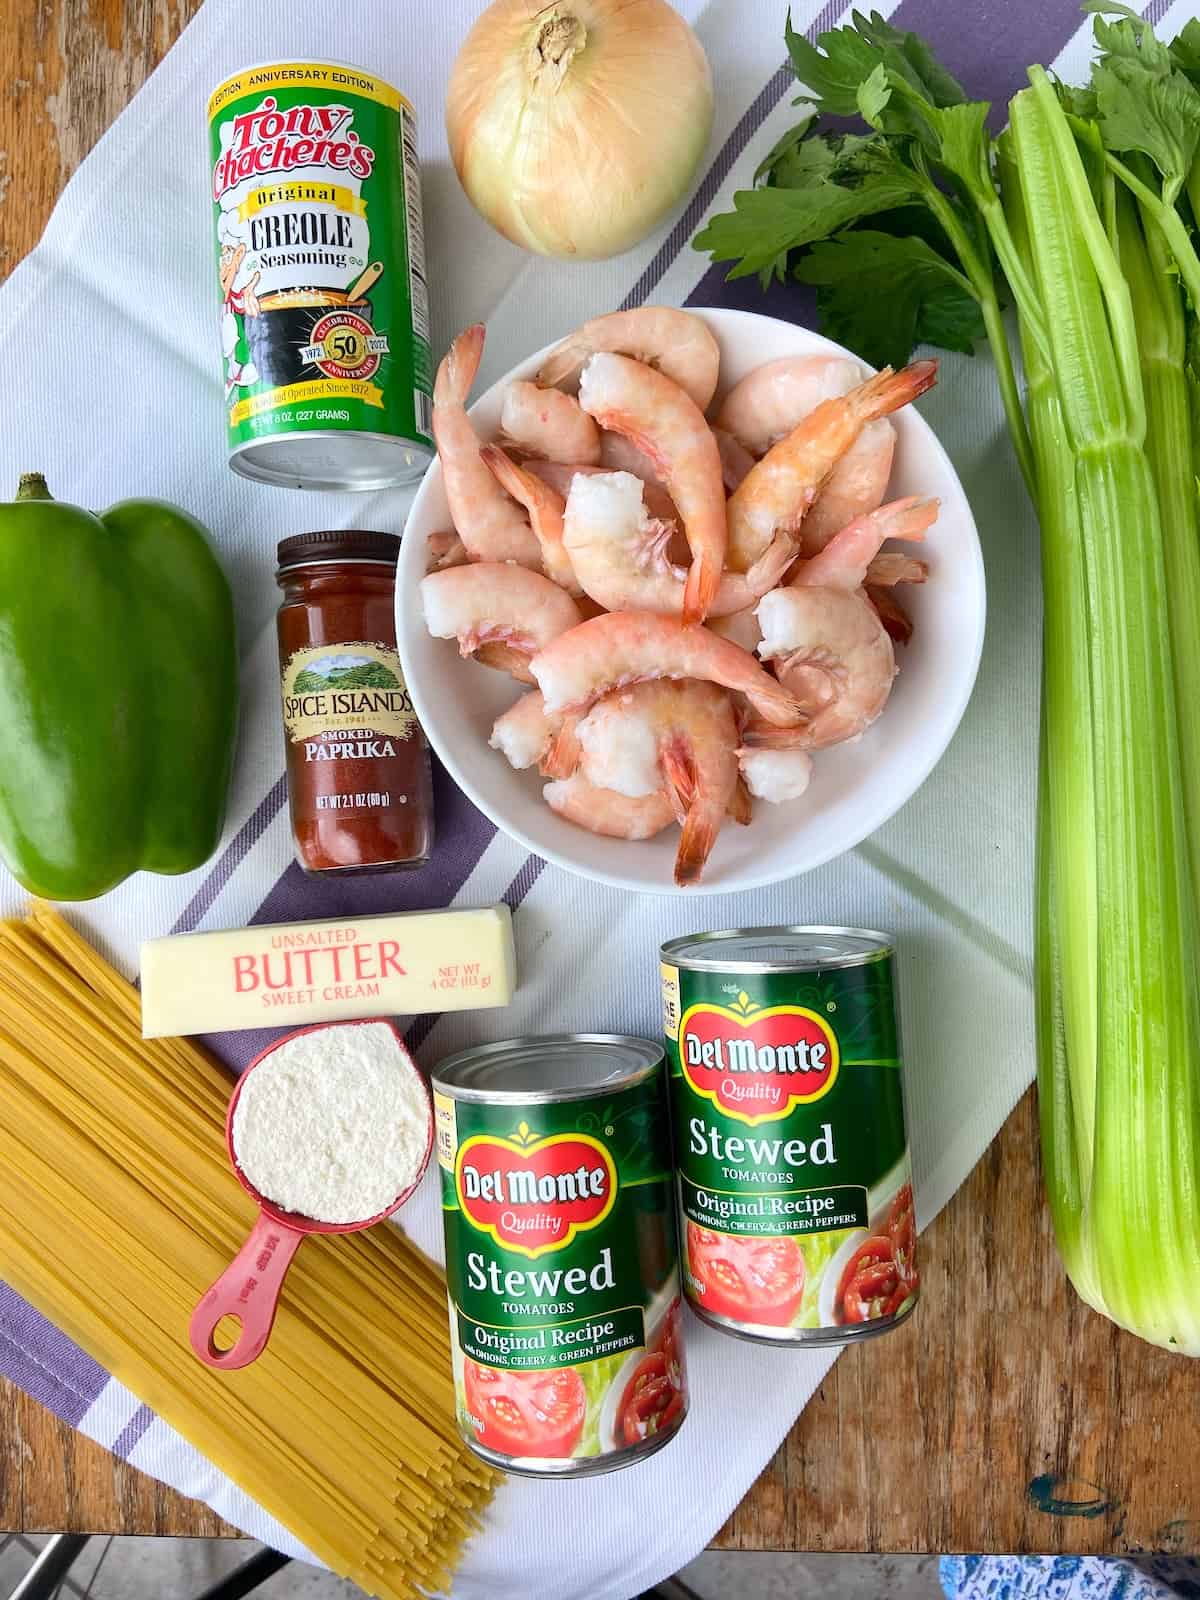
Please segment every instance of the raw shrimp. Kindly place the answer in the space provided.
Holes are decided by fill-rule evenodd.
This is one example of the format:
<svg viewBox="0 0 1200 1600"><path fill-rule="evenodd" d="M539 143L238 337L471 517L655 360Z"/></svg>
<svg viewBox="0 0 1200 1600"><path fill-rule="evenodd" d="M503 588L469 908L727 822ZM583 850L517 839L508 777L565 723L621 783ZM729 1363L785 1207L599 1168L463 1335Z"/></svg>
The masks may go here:
<svg viewBox="0 0 1200 1600"><path fill-rule="evenodd" d="M728 495L735 492L755 464L755 458L738 440L732 433L714 426L711 430L716 441L721 460L724 485Z"/></svg>
<svg viewBox="0 0 1200 1600"><path fill-rule="evenodd" d="M800 701L808 715L808 724L787 729L762 727L760 723L747 724L742 736L746 746L817 750L858 736L876 719L886 703L897 669L892 641L863 591L823 587L788 587L774 590L759 603L758 616L764 636L758 652L765 659L774 660L780 684Z"/></svg>
<svg viewBox="0 0 1200 1600"><path fill-rule="evenodd" d="M802 548L805 555L817 554L835 533L856 517L877 508L884 499L891 474L896 438L895 429L885 417L867 424L827 478L801 527Z"/></svg>
<svg viewBox="0 0 1200 1600"><path fill-rule="evenodd" d="M583 592L563 542L563 520L564 502L561 494L541 478L518 465L496 445L490 444L481 448L481 457L500 484L529 514L531 528L539 544L545 574L568 593L577 596Z"/></svg>
<svg viewBox="0 0 1200 1600"><path fill-rule="evenodd" d="M711 683L659 680L635 685L601 700L578 725L575 733L582 751L581 771L591 784L637 799L665 790L672 802L682 829L674 876L679 885L698 882L738 785L737 724L729 696Z"/></svg>
<svg viewBox="0 0 1200 1600"><path fill-rule="evenodd" d="M727 526L723 481L719 450L701 412L684 391L668 377L624 356L603 352L592 357L581 376L580 402L605 427L626 435L651 456L679 512L692 557L683 600L684 622L702 622L715 596L725 560Z"/></svg>
<svg viewBox="0 0 1200 1600"><path fill-rule="evenodd" d="M912 496L897 500L859 517L839 530L820 553L798 563L790 579L791 586L819 587L858 590L866 580L872 563L878 560L881 546L889 538L923 540L925 531L938 518L939 500ZM906 555L896 555L888 561L909 561Z"/></svg>
<svg viewBox="0 0 1200 1600"><path fill-rule="evenodd" d="M755 369L729 391L718 412L717 427L727 429L753 454L762 456L823 402L846 394L863 381L863 367L848 356L786 357ZM882 502L890 475L895 441L895 430L884 418L867 424L860 435L834 467L806 517L801 531L804 554L816 554L834 533L857 516L876 508Z"/></svg>
<svg viewBox="0 0 1200 1600"><path fill-rule="evenodd" d="M661 793L643 798L633 799L593 786L577 774L566 779L546 784L542 796L555 812L575 824L598 834L624 839L641 840L652 838L675 820L675 813L670 801Z"/></svg>
<svg viewBox="0 0 1200 1600"><path fill-rule="evenodd" d="M821 553L799 564L789 586L765 597L756 611L763 633L759 656L775 660L778 680L801 700L811 720L795 734L795 748L816 749L857 736L876 719L886 702L897 670L892 640L875 607L861 588L869 566L887 537L919 539L937 517L939 501L911 496L860 517L836 534ZM744 733L748 745L781 743L781 735L748 726Z"/></svg>
<svg viewBox="0 0 1200 1600"><path fill-rule="evenodd" d="M524 463L526 471L533 473L556 490L566 500L569 495L571 484L576 475L593 476L608 472L609 468L572 464L568 465L531 458ZM651 483L643 479L643 500L649 514L660 521L673 522L678 528L679 518L678 511L666 490L656 483Z"/></svg>
<svg viewBox="0 0 1200 1600"><path fill-rule="evenodd" d="M887 368L846 395L824 401L755 466L728 502L729 540L726 559L733 570L746 571L762 556L780 530L794 531L800 527L814 499L831 472L868 423L912 401L936 382L937 361L919 361L897 373Z"/></svg>
<svg viewBox="0 0 1200 1600"><path fill-rule="evenodd" d="M737 752L740 770L751 795L773 805L801 797L810 785L814 762L806 750L798 749L757 749L744 747Z"/></svg>
<svg viewBox="0 0 1200 1600"><path fill-rule="evenodd" d="M574 571L585 592L607 610L644 610L678 617L685 605L687 569L671 561L668 547L675 531L674 525L650 517L643 502L643 483L630 473L577 476L572 483L563 523L563 540ZM782 534L749 574L723 574L709 610L710 616L743 611L779 582L797 553L790 536Z"/></svg>
<svg viewBox="0 0 1200 1600"><path fill-rule="evenodd" d="M522 770L537 765L544 776L552 778L567 778L579 764L580 750L576 734L577 718L563 713L548 713L541 692L535 689L524 694L511 708L496 719L489 742L491 747L500 751L515 769Z"/></svg>
<svg viewBox="0 0 1200 1600"><path fill-rule="evenodd" d="M593 419L583 412L577 399L558 390L543 388L531 382L519 380L510 384L503 399L500 426L503 437L522 453L563 463L597 464L601 461L599 429Z"/></svg>
<svg viewBox="0 0 1200 1600"><path fill-rule="evenodd" d="M774 724L794 725L804 710L744 649L704 628L691 628L674 619L642 612L618 612L599 616L562 635L535 656L530 668L550 710L582 710L612 691L629 684L662 677L704 679L745 695L761 717Z"/></svg>
<svg viewBox="0 0 1200 1600"><path fill-rule="evenodd" d="M655 465L651 458L629 439L617 432L602 430L600 434L600 463L605 470L630 472L651 486L662 487Z"/></svg>
<svg viewBox="0 0 1200 1600"><path fill-rule="evenodd" d="M701 411L706 410L716 390L720 359L718 343L702 319L679 309L651 305L590 319L553 350L537 376L542 385L559 386L575 382L590 356L605 350L630 357L659 370L687 392Z"/></svg>
<svg viewBox="0 0 1200 1600"><path fill-rule="evenodd" d="M782 358L760 365L735 384L722 401L714 425L729 432L753 455L759 458L823 402L844 395L863 381L864 371L860 363L849 357L832 354Z"/></svg>
<svg viewBox="0 0 1200 1600"><path fill-rule="evenodd" d="M477 562L432 573L421 580L419 587L426 623L434 638L457 638L461 652L508 671L521 682L532 682L528 660L563 632L574 629L582 617L573 599L544 575L511 563Z"/></svg>
<svg viewBox="0 0 1200 1600"><path fill-rule="evenodd" d="M465 407L481 358L485 333L483 324L476 324L457 336L438 369L434 385L433 426L450 513L459 536L474 560L495 562L514 561L538 571L542 562L538 543L518 506L509 498L479 456L480 442Z"/></svg>

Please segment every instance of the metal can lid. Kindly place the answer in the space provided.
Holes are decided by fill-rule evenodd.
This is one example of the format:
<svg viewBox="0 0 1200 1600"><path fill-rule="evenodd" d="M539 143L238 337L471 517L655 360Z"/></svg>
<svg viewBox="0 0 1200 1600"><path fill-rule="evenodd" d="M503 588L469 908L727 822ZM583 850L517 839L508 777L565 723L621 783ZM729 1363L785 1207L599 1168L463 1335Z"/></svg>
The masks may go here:
<svg viewBox="0 0 1200 1600"><path fill-rule="evenodd" d="M665 1055L662 1046L636 1036L586 1033L565 1033L512 1039L468 1048L443 1060L430 1074L435 1090L462 1101L527 1104L580 1099L601 1093L627 1088L653 1075L660 1067Z"/></svg>
<svg viewBox="0 0 1200 1600"><path fill-rule="evenodd" d="M720 970L744 973L763 973L826 970L867 964L893 954L894 944L888 935L872 930L814 925L798 925L716 931L677 938L662 945L662 961L687 970Z"/></svg>
<svg viewBox="0 0 1200 1600"><path fill-rule="evenodd" d="M282 572L291 568L316 562L363 561L396 565L401 543L400 537L394 534L366 529L320 530L289 537L280 542L277 549L278 571Z"/></svg>

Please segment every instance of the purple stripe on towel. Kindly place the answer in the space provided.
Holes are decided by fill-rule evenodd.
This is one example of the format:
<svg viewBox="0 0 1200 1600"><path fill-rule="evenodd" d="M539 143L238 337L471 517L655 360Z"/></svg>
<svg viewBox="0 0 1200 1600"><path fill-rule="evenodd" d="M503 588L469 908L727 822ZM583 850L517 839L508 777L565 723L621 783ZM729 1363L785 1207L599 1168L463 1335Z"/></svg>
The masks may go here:
<svg viewBox="0 0 1200 1600"><path fill-rule="evenodd" d="M116 1439L112 1447L112 1453L126 1461L155 1418L155 1414L147 1405L141 1404Z"/></svg>
<svg viewBox="0 0 1200 1600"><path fill-rule="evenodd" d="M0 1282L0 1372L73 1427L77 1425L108 1382L108 1374L51 1323L18 1296L10 1287Z"/></svg>

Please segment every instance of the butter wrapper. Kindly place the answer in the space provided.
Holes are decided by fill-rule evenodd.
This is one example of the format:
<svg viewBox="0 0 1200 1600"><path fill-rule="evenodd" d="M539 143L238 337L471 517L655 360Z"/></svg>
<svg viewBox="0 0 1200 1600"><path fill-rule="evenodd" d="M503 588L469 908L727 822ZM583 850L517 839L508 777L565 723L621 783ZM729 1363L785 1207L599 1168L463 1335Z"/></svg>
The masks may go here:
<svg viewBox="0 0 1200 1600"><path fill-rule="evenodd" d="M288 1027L337 1020L503 1006L511 1000L516 984L511 916L507 905L482 909L403 913L260 926L173 936L148 941L141 946L142 1034L146 1038L275 1026Z"/></svg>

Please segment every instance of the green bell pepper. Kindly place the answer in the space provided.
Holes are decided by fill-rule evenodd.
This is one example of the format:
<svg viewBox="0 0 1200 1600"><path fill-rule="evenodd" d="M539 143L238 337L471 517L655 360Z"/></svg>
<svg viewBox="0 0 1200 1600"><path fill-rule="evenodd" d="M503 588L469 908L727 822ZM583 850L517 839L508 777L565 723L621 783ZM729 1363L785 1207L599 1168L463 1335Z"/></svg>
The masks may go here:
<svg viewBox="0 0 1200 1600"><path fill-rule="evenodd" d="M100 515L52 499L40 474L23 476L16 500L0 508L0 857L27 890L54 900L83 900L105 893L138 869L175 875L198 867L213 853L221 833L236 736L238 665L232 591L201 526L183 511L155 500L126 500Z"/></svg>

